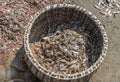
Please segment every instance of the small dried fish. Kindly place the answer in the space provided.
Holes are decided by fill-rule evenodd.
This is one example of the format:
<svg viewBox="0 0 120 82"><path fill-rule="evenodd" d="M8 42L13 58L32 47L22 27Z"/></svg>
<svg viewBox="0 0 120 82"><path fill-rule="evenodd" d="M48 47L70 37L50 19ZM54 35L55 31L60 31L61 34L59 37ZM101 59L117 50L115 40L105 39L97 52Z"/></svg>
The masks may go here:
<svg viewBox="0 0 120 82"><path fill-rule="evenodd" d="M101 14L105 16L107 13L105 12L100 12Z"/></svg>
<svg viewBox="0 0 120 82"><path fill-rule="evenodd" d="M98 6L99 5L94 5L95 8L100 10L103 9Z"/></svg>
<svg viewBox="0 0 120 82"><path fill-rule="evenodd" d="M103 15L103 17L111 17L112 15L115 16L117 14L119 14L119 12L115 12L113 11L118 11L118 10L120 7L120 5L118 1L116 0L99 0L98 3L98 5L95 4L94 7L99 10L101 15Z"/></svg>
<svg viewBox="0 0 120 82"><path fill-rule="evenodd" d="M52 62L53 60L49 58L45 59L44 58L44 62Z"/></svg>
<svg viewBox="0 0 120 82"><path fill-rule="evenodd" d="M63 31L58 31L54 34L50 36L44 37L44 41L39 42L38 45L36 42L34 47L34 44L35 43L29 45L34 48L35 47L39 50L33 49L37 51L31 51L39 58L37 58L39 63L45 68L50 71L57 73L63 74L70 73L70 74L73 73L82 71L86 68L88 68L83 66L88 66L87 63L88 65L87 61L87 57L85 53L85 48L82 47L85 47L85 43L83 39L82 35L81 35L74 31L67 29ZM49 43L46 43L46 42L49 38ZM80 65L83 67L78 66ZM40 46L42 48L39 48ZM81 65L83 64L84 64L86 65ZM31 50L33 50L32 48ZM40 53L37 53L38 52Z"/></svg>
<svg viewBox="0 0 120 82"><path fill-rule="evenodd" d="M120 12L120 11L116 11L112 12L112 14L119 14Z"/></svg>
<svg viewBox="0 0 120 82"><path fill-rule="evenodd" d="M109 17L113 15L110 13L110 10L108 13L104 12L100 12L103 16L104 17Z"/></svg>
<svg viewBox="0 0 120 82"><path fill-rule="evenodd" d="M60 45L58 45L58 47L62 53L64 51L63 47Z"/></svg>
<svg viewBox="0 0 120 82"><path fill-rule="evenodd" d="M65 59L61 59L60 61L59 59L59 62L68 63Z"/></svg>

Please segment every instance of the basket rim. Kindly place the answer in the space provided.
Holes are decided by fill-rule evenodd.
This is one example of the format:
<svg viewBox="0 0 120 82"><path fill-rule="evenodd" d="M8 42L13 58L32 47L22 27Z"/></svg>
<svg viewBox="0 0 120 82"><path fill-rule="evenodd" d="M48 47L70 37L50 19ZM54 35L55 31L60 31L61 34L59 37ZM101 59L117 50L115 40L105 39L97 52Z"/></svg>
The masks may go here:
<svg viewBox="0 0 120 82"><path fill-rule="evenodd" d="M89 11L82 7L76 5L66 4L53 4L55 5L50 5L46 7L41 10L40 10L34 14L34 15L30 17L30 20L27 26L26 25L25 35L24 33L24 38L23 38L24 40L23 45L24 43L24 47L26 54L24 55L26 55L34 67L40 71L41 72L53 78L65 80L76 79L84 77L95 71L100 65L103 61L107 53L108 45L108 40L106 32L104 26L102 24L95 15L94 15ZM78 11L82 11L81 10L86 12L89 16L94 19L93 21L97 24L100 31L102 35L103 41L103 46L102 51L99 58L98 58L96 62L87 69L84 71L78 73L72 74L65 74L67 75L59 74L51 73L49 72L41 66L35 58L34 58L32 53L30 49L29 42L29 37L30 31L34 23L38 16L39 16L43 13L46 13L44 12L51 10L49 9L54 9L57 8L74 8L78 10Z"/></svg>

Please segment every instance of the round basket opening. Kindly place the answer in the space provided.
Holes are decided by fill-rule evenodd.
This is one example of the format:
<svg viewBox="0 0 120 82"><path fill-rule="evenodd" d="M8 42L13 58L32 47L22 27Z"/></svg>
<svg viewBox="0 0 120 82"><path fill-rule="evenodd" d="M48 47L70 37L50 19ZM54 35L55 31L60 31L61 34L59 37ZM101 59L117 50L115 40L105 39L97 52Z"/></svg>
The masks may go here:
<svg viewBox="0 0 120 82"><path fill-rule="evenodd" d="M79 6L63 5L58 5L54 6L49 6L49 7L44 9L44 11L40 12L38 13L40 14L36 14L35 20L29 27L30 33L28 39L29 37L29 44L37 42L40 42L42 38L47 36L51 34L55 34L58 30L62 32L68 29L74 31L79 34L82 35L84 40L86 44L85 45L85 50L86 56L88 59L88 69L85 70L79 73L79 72L72 75L74 76L72 76L69 74L65 75L68 76L70 78L81 77L87 75L91 72L93 72L94 68L96 69L98 67L97 64L99 65L100 61L99 59L102 54L104 47L105 42L104 39L105 39L103 35L105 35L104 29L97 19L91 13L87 11L83 8L77 7ZM57 73L53 74L53 77L58 76L57 78L65 78L63 74L55 74ZM37 62L37 56L36 56L33 54L31 54L35 59ZM95 64L96 66L95 68L93 65ZM41 68L42 70L43 72L43 68ZM45 73L49 75L47 72ZM104 33L104 34L102 33L103 31ZM91 68L93 66L92 70ZM31 50L31 47L30 48Z"/></svg>

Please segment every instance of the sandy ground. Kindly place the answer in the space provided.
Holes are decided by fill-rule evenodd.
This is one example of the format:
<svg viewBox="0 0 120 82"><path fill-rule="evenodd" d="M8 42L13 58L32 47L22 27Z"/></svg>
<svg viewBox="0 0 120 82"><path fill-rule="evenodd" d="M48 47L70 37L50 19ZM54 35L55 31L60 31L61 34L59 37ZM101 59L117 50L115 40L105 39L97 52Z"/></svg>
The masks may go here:
<svg viewBox="0 0 120 82"><path fill-rule="evenodd" d="M95 15L97 16L100 21L101 19L101 21L105 27L108 37L109 42L109 46L107 55L103 63L97 71L92 77L90 81L91 82L120 82L120 14L115 16L117 17L116 18L110 17L111 18L106 18L102 17L102 16L97 9L96 10L93 6L96 2L98 0L78 0L80 1L76 1L78 5L82 6L90 11Z"/></svg>

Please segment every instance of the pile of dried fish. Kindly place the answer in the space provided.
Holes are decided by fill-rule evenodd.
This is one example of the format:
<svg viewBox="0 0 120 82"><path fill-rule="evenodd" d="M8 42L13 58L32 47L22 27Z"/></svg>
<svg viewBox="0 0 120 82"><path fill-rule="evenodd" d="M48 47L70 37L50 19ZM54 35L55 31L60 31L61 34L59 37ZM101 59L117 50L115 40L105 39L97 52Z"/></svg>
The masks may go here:
<svg viewBox="0 0 120 82"><path fill-rule="evenodd" d="M100 10L100 13L105 17L109 17L114 16L115 18L116 14L119 14L120 12L120 3L116 0L98 0L98 4L95 4L94 7L99 10Z"/></svg>
<svg viewBox="0 0 120 82"><path fill-rule="evenodd" d="M4 74L2 75L3 77L0 77L0 82L8 82L19 81L15 79L17 79L20 78L25 80L25 82L37 82L39 81L35 81L36 77L35 78L29 70L28 70L24 72L22 71L23 74L21 75L20 71L18 69L18 68L20 69L27 68L22 64L26 63L22 60L25 58L17 58L15 62L16 63L16 67L10 65L16 57L16 55L20 55L18 54L19 52L21 56L21 52L18 51L21 47L23 43L22 42L23 39L22 38L24 33L25 27L29 22L30 16L31 16L36 13L36 12L42 8L55 3L59 3L57 4L69 2L69 0L0 0L0 66L3 66L6 71L7 71L5 76L4 78ZM12 67L16 68L13 70L17 70L15 74L10 68L10 71L10 72L5 69L9 68L9 67L14 68ZM3 72L0 72L1 75L2 73ZM8 75L6 74L7 72L8 74ZM1 71L1 67L0 70ZM19 72L18 74L18 70ZM8 81L6 81L7 79ZM12 74L9 74L10 73ZM9 77L9 80L8 79Z"/></svg>
<svg viewBox="0 0 120 82"><path fill-rule="evenodd" d="M39 10L44 7L48 5L54 4L56 3L60 4L58 3L67 3L70 1L68 0L0 0L0 65L5 65L5 62L8 63L6 60L10 59L8 58L12 53L12 55L16 55L16 52L19 50L23 43L22 42L22 38L24 33L25 27L28 24L30 16L34 14ZM5 46L2 45L4 44Z"/></svg>
<svg viewBox="0 0 120 82"><path fill-rule="evenodd" d="M88 60L86 56L85 49L85 42L81 34L78 34L77 32L67 29L62 32L60 31L55 31L57 32L52 35L48 36L47 36L43 38L42 39L40 42L31 43L30 46L31 49L33 54L34 54L40 64L46 69L51 72L62 74L72 74L78 72L80 72L88 68Z"/></svg>
<svg viewBox="0 0 120 82"><path fill-rule="evenodd" d="M70 1L68 0L0 0L0 65L5 65L5 61L7 63L6 59L10 59L6 57L8 57L12 54L13 55L15 55L18 50L19 50L23 43L22 42L22 38L24 33L25 27L28 24L30 16L34 14L39 10L44 7L48 5L50 5L56 3L65 3ZM5 46L2 45L4 44Z"/></svg>

